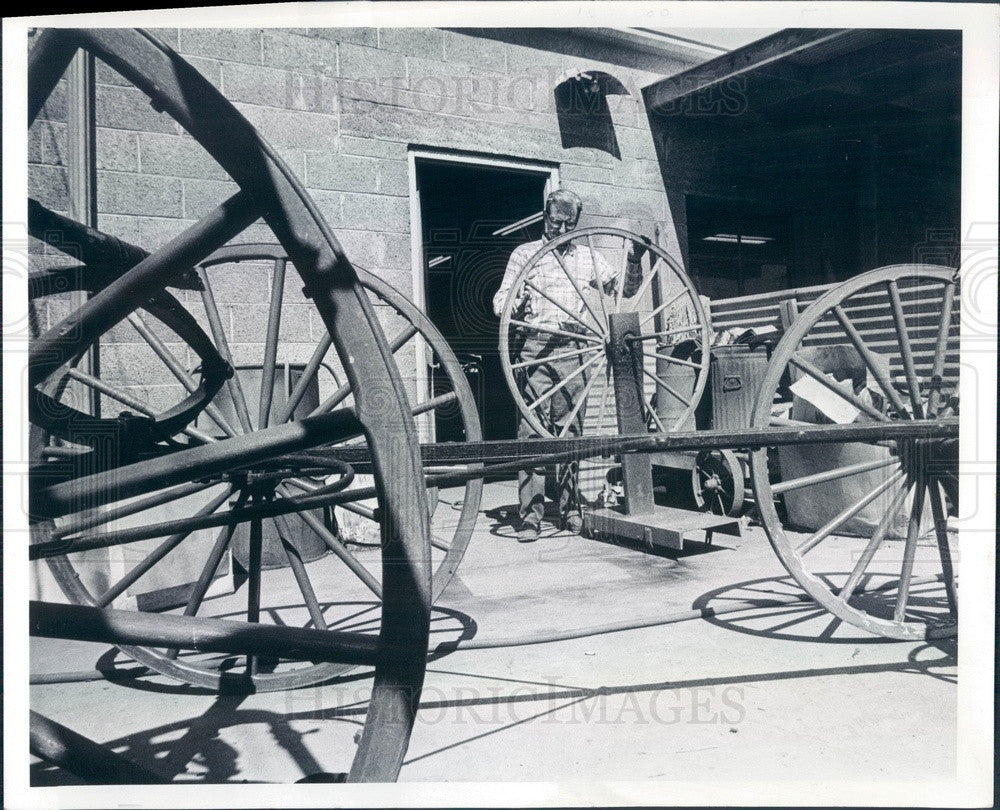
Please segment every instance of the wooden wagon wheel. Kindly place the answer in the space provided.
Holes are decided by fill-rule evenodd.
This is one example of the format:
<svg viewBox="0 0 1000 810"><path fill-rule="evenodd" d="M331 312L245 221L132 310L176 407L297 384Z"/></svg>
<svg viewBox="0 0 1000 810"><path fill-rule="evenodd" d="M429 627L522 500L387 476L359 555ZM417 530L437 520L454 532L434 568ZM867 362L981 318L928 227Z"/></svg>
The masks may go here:
<svg viewBox="0 0 1000 810"><path fill-rule="evenodd" d="M195 323L195 314L207 322L228 361L232 361L229 347L238 342L260 347L261 362L237 370L236 378L216 399L213 420L190 433L206 442L244 433L242 412L252 432L338 407L354 407L352 384L326 361L333 341L327 332L319 338L307 361L293 366L280 362L278 336L286 334L282 316L287 260L283 247L273 244L241 244L224 247L199 264L202 305L179 309ZM343 502L337 507L360 521L352 534L375 542L350 542L338 523L318 509L264 521L266 553L249 558L245 531L227 542L249 579L261 579L261 615L280 617L283 624L312 623L317 612L330 624L336 611L311 600L305 613L299 605L268 601L268 579L280 593L283 577L263 571L289 565L276 541L283 537L303 562L296 569L299 578L325 579L316 567L344 565L328 547L350 549L349 569L365 587L356 590L337 583L337 593L375 596L366 613L374 630L381 593L378 570L368 567L366 556L377 561L379 529L375 503ZM418 421L441 411L456 418L467 441L480 441L481 431L473 395L455 355L427 317L391 286L359 267L359 279L386 327L391 327L390 347L404 376L411 412ZM474 479L432 501L432 599L436 599L454 575L472 535L482 497L483 479ZM252 280L255 274L269 280L268 307L272 317L265 323L226 327L212 293L213 281ZM95 593L67 555L47 559L61 589L78 604L115 606L123 599L123 587L140 585L142 576L154 573L161 557L155 548L116 587ZM132 647L126 650L160 673L214 688L234 661L232 656L182 655ZM353 668L346 664L289 662L271 672L252 674L243 685L261 692L319 683ZM152 413L153 404L125 386L71 369L67 376L141 413ZM332 483L324 477L299 476L283 483L284 494L311 493ZM171 351L147 326L140 312L128 316L139 337L146 337L163 353ZM212 607L195 598L186 609L191 615L212 615ZM163 519L162 509L155 507L136 514L134 520L152 522ZM445 380L418 374L415 363L442 370ZM225 599L216 599L215 611L232 609ZM182 381L191 376L176 363L171 364ZM330 395L319 402L321 375ZM366 606L352 603L347 609L352 615ZM352 616L354 625L364 627L363 618ZM313 543L298 539L305 533ZM182 553L191 544L177 545ZM336 453L329 445L323 453Z"/></svg>
<svg viewBox="0 0 1000 810"><path fill-rule="evenodd" d="M107 30L47 30L32 49L29 65L29 122L33 122L78 48L91 52L148 96L155 109L169 113L233 178L241 190L162 248L123 273L132 260L110 268L116 278L75 311L33 341L29 364L31 389L41 393L107 331L129 318L167 286L186 286L189 270L262 216L288 253L331 340L354 394L354 407L253 431L238 375L229 381L243 435L229 435L214 443L188 428L189 445L159 441L160 436L142 429L126 433L151 454L149 460L92 473L98 446L58 464L40 465L31 482L32 511L43 538L32 549L34 558L104 546L136 537L167 537L153 556L165 554L197 528L225 527L212 546L187 608L201 599L236 525L248 522L250 554L260 554L264 516L295 513L301 516L332 495L348 501L353 471L334 460L307 452L310 448L364 435L370 452L374 485L357 496L377 497L381 532L382 601L374 681L365 725L349 775L353 781L385 781L395 779L408 744L424 674L429 627L430 579L429 519L414 419L390 349L355 271L304 189L258 133L208 81L175 53L143 31ZM169 503L196 493L212 498L193 516L148 527L92 533L92 528L151 505ZM219 687L249 679L254 690L268 678L250 658L246 674L230 677L193 667L183 677ZM281 543L315 626L327 626L295 549ZM308 497L294 498L281 491L302 470L320 475L338 474L334 482ZM248 580L243 621L260 621L260 579L255 575ZM50 400L35 395L31 403L32 422L43 423ZM326 544L350 566L352 554L325 537ZM127 422L149 427L156 420L141 415ZM99 596L106 605L110 591L122 589L121 580ZM233 497L235 508L212 514ZM225 346L217 339L216 350L225 358Z"/></svg>
<svg viewBox="0 0 1000 810"><path fill-rule="evenodd" d="M519 411L535 432L542 436L565 436L574 431L573 422L582 418L584 434L618 433L609 353L610 341L609 315L633 311L639 312L645 378L644 416L651 432L676 430L693 415L708 378L709 358L708 351L691 353L690 346L710 346L710 325L694 285L675 260L661 248L626 230L598 227L575 230L544 244L527 262L514 281L500 317L500 355L507 382ZM626 258L633 243L646 248L642 264L642 283L631 297L625 297ZM567 396L564 387L582 382L582 394L571 404L561 426L555 425L547 414L553 398ZM527 297L557 316L559 323L541 322L517 310L518 303ZM523 377L537 367L558 364L560 372L537 384L523 385ZM524 358L521 352L527 340L546 347L538 357ZM614 275L612 283L598 279L596 269L603 258ZM580 266L591 269L586 273L577 272Z"/></svg>
<svg viewBox="0 0 1000 810"><path fill-rule="evenodd" d="M704 450L697 453L692 471L692 489L698 509L720 515L737 516L741 514L744 503L745 484L742 464L734 452L726 449Z"/></svg>
<svg viewBox="0 0 1000 810"><path fill-rule="evenodd" d="M912 418L938 420L956 414L958 320L957 276L952 269L925 265L895 265L862 274L829 291L798 316L775 349L755 407L752 427L825 423L856 419L885 425L884 440L870 444L759 448L750 454L756 505L772 545L790 574L821 605L843 621L884 636L901 639L953 636L957 626L957 585L943 493L947 492L954 508L957 497L957 439L904 441L893 437L893 425ZM768 473L768 455L776 450L782 481ZM786 526L778 516L775 498L784 497ZM795 401L790 415L774 416L788 401ZM854 487L848 496L841 487Z"/></svg>

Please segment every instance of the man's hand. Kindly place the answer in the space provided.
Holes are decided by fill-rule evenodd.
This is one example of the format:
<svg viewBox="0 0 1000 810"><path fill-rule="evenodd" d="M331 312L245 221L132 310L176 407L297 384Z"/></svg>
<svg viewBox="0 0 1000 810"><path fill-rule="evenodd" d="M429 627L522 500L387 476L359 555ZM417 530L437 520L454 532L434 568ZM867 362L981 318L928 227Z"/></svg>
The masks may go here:
<svg viewBox="0 0 1000 810"><path fill-rule="evenodd" d="M630 264L639 264L642 258L652 244L651 240L643 234L642 239L642 244L635 242L632 243L627 259Z"/></svg>

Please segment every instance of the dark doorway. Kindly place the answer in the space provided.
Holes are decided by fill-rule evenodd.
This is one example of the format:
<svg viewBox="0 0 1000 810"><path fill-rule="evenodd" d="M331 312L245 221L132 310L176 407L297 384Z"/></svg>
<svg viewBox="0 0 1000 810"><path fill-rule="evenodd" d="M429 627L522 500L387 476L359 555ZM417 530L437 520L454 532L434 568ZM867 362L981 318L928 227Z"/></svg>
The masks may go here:
<svg viewBox="0 0 1000 810"><path fill-rule="evenodd" d="M465 369L478 406L485 439L513 438L516 434L516 408L504 377L498 351L499 319L493 312L492 300L499 286L510 254L517 245L541 238L540 218L548 173L420 159L416 160L416 177L421 216L427 314L445 337ZM436 419L436 441L459 441L463 439L453 420Z"/></svg>

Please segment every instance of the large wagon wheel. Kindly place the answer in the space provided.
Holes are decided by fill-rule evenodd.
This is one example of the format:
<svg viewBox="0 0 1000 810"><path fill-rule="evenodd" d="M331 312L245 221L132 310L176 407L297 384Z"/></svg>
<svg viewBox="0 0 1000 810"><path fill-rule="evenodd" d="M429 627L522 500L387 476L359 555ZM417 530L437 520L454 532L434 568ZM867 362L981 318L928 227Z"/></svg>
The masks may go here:
<svg viewBox="0 0 1000 810"><path fill-rule="evenodd" d="M306 362L294 365L280 361L278 337L285 334L282 304L285 297L287 254L279 244L243 244L224 247L199 264L202 306L177 307L168 311L175 318L202 315L228 362L235 362L230 347L238 343L260 347L260 362L237 369L236 377L216 399L212 420L190 432L194 438L214 442L228 434L236 436L255 431L300 417L327 413L335 407L353 407L354 399L350 381L327 361L333 339L324 331ZM245 532L226 540L249 580L262 580L261 610L291 625L298 621L314 623L317 612L331 623L333 610L308 597L307 610L277 601L284 578L261 571L289 565L285 553L297 553L293 571L299 578L328 579L339 572L315 571L322 565L342 566L345 559L363 587L352 589L338 582L337 592L346 596L356 591L376 598L368 607L369 624L376 622L381 590L378 571L369 569L367 557L377 560L379 528L374 497L366 502L343 502L337 506L362 523L353 527L351 543L323 511L312 510L266 521L263 554L249 557ZM432 322L397 290L361 268L358 278L391 335L390 347L404 376L411 412L417 420L430 420L437 411L457 420L467 441L482 439L474 398L457 359ZM436 600L454 575L472 535L482 495L483 479L473 479L432 502L432 598ZM127 587L139 585L165 555L154 547L115 587L96 591L67 556L49 558L48 563L64 592L79 604L117 606ZM267 323L242 325L238 330L225 326L212 292L214 282L241 279L245 285L256 276L269 280L268 308L271 316ZM126 650L160 673L210 687L218 686L232 660L231 655L199 656L130 647ZM251 675L243 686L260 691L305 686L347 672L351 665L326 663L310 665L297 664ZM70 368L67 377L143 414L155 411L142 387L123 385ZM301 475L285 481L280 488L285 495L311 493L333 482ZM131 326L166 358L172 357L168 344L159 339L139 312L129 315ZM200 601L205 595L200 588L185 610L191 615L211 615L211 608ZM156 507L136 514L137 521L154 522L165 518ZM108 528L115 516L95 514L90 528ZM189 386L191 375L176 360L168 366ZM298 323L298 340L309 340L308 324ZM70 280L62 272L57 290L66 291ZM319 402L321 376L329 395ZM269 576L276 591L269 602L267 588ZM233 608L220 598L215 611ZM440 369L444 378L431 379L431 369ZM290 545L287 551L277 545L280 537ZM163 320L167 314L146 305ZM327 446L323 453L336 455L335 447ZM351 615L355 625L363 626L359 616ZM351 614L366 606L351 604ZM418 374L417 362L427 371ZM170 548L188 549L190 543Z"/></svg>
<svg viewBox="0 0 1000 810"><path fill-rule="evenodd" d="M694 285L676 261L661 248L626 230L597 227L575 230L544 244L527 262L514 281L500 317L500 355L507 382L519 411L534 431L543 436L567 436L573 429L573 421L582 417L584 434L617 433L617 420L609 355L610 341L609 315L633 311L639 312L645 390L643 414L651 432L664 432L681 428L693 414L708 379L709 359L710 326ZM545 413L548 402L578 376L583 383L582 395L572 404L562 426L554 425ZM643 281L633 296L624 298L625 260L633 243L648 250L642 260ZM515 307L527 294L558 315L561 323L554 326L527 320ZM540 364L570 366L562 380L524 387L519 379ZM573 267L580 260L593 269L598 263L599 255L616 271L614 284L601 283L594 273L582 282ZM544 357L523 359L520 351L527 339L560 347ZM539 278L539 270L547 267L553 278Z"/></svg>
<svg viewBox="0 0 1000 810"><path fill-rule="evenodd" d="M341 408L324 415L209 442L188 427L189 447L162 438L176 425L142 416L123 421L130 442L133 455L149 454L149 460L88 474L100 455L98 444L63 464L41 465L32 483L32 513L44 537L32 550L35 557L113 544L137 537L166 536L161 553L199 527L227 526L212 547L193 596L204 591L236 525L248 521L250 555L260 554L263 517L283 510L301 515L330 497L348 498L352 470L334 460L306 453L312 447L364 435L370 452L374 485L362 494L377 497L381 527L382 602L374 681L366 721L349 776L356 781L383 781L395 779L409 740L425 669L430 601L429 519L413 416L390 349L355 271L303 188L257 132L214 87L174 52L144 32L119 30L54 30L45 32L31 51L29 69L29 119L32 123L78 48L84 48L145 92L157 110L168 112L237 181L240 191L172 241L103 288L86 303L33 341L30 363L31 420L46 427L65 427L75 440L83 434L72 431L73 413L52 406L51 385L99 338L159 295L165 286L180 286L186 272L262 216L291 258L332 342L354 394L354 409ZM196 515L150 527L87 533L111 514L122 515L210 489L215 493ZM341 473L337 480L308 498L292 499L278 490L304 467L310 473ZM294 550L282 544L315 626L326 624ZM254 575L248 582L244 621L260 620L260 580ZM221 380L203 368L195 399L204 407ZM206 678L215 687L242 680L191 668L184 679ZM241 424L247 416L238 375L230 380ZM254 684L268 680L251 658L246 667ZM59 520L74 529L69 535L45 538ZM237 499L234 509L213 515L232 495ZM195 334L187 322L172 327L178 335ZM206 350L205 362L219 358ZM189 417L192 401L183 401ZM215 345L225 359L224 345Z"/></svg>
<svg viewBox="0 0 1000 810"><path fill-rule="evenodd" d="M822 296L797 317L773 353L754 411L752 426L829 423L832 418L884 423L885 440L870 444L826 445L755 449L750 456L754 490L762 521L774 549L791 575L815 600L842 621L890 638L917 639L954 635L957 625L957 586L943 494L957 501L957 439L904 441L893 438L893 425L913 418L936 420L955 416L954 386L957 382L958 295L956 274L952 269L925 265L896 265L872 271L845 282ZM780 519L774 499L784 497L785 526ZM782 480L774 480L773 459L776 451ZM795 401L791 414L774 415L791 401ZM843 487L855 488L848 496Z"/></svg>

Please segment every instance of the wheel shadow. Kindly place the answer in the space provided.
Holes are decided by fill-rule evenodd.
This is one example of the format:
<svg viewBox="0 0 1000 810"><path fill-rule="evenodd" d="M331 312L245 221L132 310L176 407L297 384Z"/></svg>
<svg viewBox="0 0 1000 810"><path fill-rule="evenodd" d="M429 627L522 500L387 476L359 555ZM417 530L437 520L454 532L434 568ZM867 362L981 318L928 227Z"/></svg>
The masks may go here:
<svg viewBox="0 0 1000 810"><path fill-rule="evenodd" d="M251 681L234 673L235 669L245 663L245 655L219 655L214 660L223 671L232 670L234 674L219 692L208 688L175 681L146 668L136 669L134 660L115 647L110 647L95 662L95 670L103 675L105 680L141 692L195 696L210 696L220 694L237 696L255 693ZM435 605L431 608L430 631L430 648L438 651L427 660L432 660L451 651L459 642L473 638L478 631L478 625L471 616L454 608ZM325 614L329 609L347 613L339 621L330 623L329 630L377 634L379 627L378 603L356 602L328 602L320 604ZM347 684L370 679L374 673L372 668L359 665L356 669L304 687ZM243 614L231 613L212 617L224 619ZM275 615L279 615L284 607L275 607Z"/></svg>
<svg viewBox="0 0 1000 810"><path fill-rule="evenodd" d="M834 644L873 644L894 643L898 640L871 634L844 622L811 599L790 575L745 581L720 587L703 594L691 606L702 613L704 620L716 626L739 633L772 639L800 642L820 642ZM859 599L852 599L852 604L874 616L891 619L895 600L895 590L875 590L864 593ZM932 592L913 591L912 604L922 614L932 618L944 602ZM953 659L956 648L951 638L927 642ZM820 574L825 579L847 575ZM733 610L745 603L745 609Z"/></svg>

